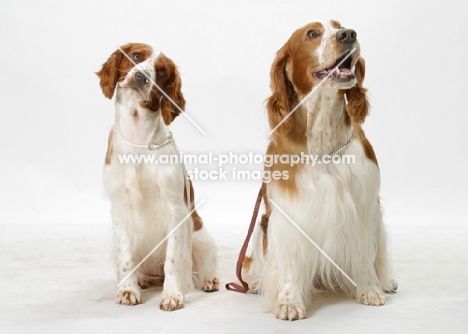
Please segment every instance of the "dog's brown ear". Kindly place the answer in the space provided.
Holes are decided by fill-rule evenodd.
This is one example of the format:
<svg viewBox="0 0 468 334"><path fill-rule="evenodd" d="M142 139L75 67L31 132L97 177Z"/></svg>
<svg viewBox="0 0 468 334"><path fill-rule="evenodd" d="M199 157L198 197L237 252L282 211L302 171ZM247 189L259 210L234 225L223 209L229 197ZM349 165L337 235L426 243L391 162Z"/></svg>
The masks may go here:
<svg viewBox="0 0 468 334"><path fill-rule="evenodd" d="M101 70L95 73L100 79L100 86L105 97L111 99L113 96L115 88L118 78L118 67L123 56L120 50L116 50L108 59L102 66Z"/></svg>
<svg viewBox="0 0 468 334"><path fill-rule="evenodd" d="M269 125L272 129L276 128L281 121L282 123L276 130L277 133L284 134L290 131L293 125L293 117L288 117L283 123L282 121L289 113L292 109L292 103L294 92L292 84L288 79L286 73L286 65L289 58L288 45L285 44L277 53L271 68L270 77L270 87L272 91L272 95L267 100L267 109Z"/></svg>
<svg viewBox="0 0 468 334"><path fill-rule="evenodd" d="M365 62L363 58L359 58L355 66L354 72L356 76L357 81L355 86L351 88L346 91L347 103L347 111L351 118L353 122L358 123L363 123L365 119L369 112L369 102L367 96L367 89L363 87L363 83L365 76Z"/></svg>
<svg viewBox="0 0 468 334"><path fill-rule="evenodd" d="M105 97L109 99L113 97L116 85L119 78L119 66L124 56L120 50L115 50L108 59L102 66L101 70L95 73L100 79L100 86ZM128 53L131 45L125 45L120 48L125 52Z"/></svg>
<svg viewBox="0 0 468 334"><path fill-rule="evenodd" d="M166 125L171 124L174 119L183 111L184 111L186 102L181 90L182 82L180 74L174 62L163 54L161 54L158 59L155 65L156 73L156 82L160 89L164 91L165 95L161 93L157 87L155 87L155 93L153 99L157 98L161 101L152 101L153 111L156 106L160 107L162 116Z"/></svg>

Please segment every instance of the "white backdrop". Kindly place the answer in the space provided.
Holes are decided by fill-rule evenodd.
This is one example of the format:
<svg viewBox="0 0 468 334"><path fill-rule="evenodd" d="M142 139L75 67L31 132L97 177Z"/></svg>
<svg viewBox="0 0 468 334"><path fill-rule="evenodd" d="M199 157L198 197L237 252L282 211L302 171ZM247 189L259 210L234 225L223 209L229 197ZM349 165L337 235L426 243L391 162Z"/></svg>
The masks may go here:
<svg viewBox="0 0 468 334"><path fill-rule="evenodd" d="M468 138L467 77L466 6L460 0L430 1L330 1L273 1L263 0L207 1L114 1L7 0L0 2L0 228L0 293L9 300L0 305L0 326L2 333L34 332L61 333L133 332L147 333L209 333L259 333L350 332L377 331L381 333L466 333L468 329L467 309L468 253L468 188L466 143ZM373 111L363 127L379 158L382 180L382 197L399 287L398 294L387 297L387 305L382 308L364 307L347 298L318 296L308 308L307 319L292 323L275 320L273 315L262 313L260 300L254 295L241 295L221 289L215 294L189 293L185 309L171 313L158 311L159 289L143 291L143 305L129 308L115 305L115 282L109 262L111 230L109 205L103 194L101 172L109 131L114 119L114 102L104 99L94 73L117 47L128 42L145 42L164 52L178 64L182 76L188 114L207 132L205 137L184 116L179 116L171 129L181 150L186 153L262 153L266 150L268 129L264 103L269 94L269 70L275 54L295 29L315 19L333 19L357 31L367 69L365 84L368 88ZM235 280L235 265L258 189L259 181L198 181L194 182L197 202L206 199L199 211L219 246L221 284Z"/></svg>
<svg viewBox="0 0 468 334"><path fill-rule="evenodd" d="M114 102L104 99L94 73L118 46L131 41L146 42L163 51L177 63L181 72L188 113L209 135L204 136L183 117L179 117L172 127L178 146L185 152L211 152L263 153L266 147L268 130L263 101L269 96L269 70L275 53L295 29L315 19L338 19L344 26L356 29L367 66L365 85L369 88L372 112L364 128L378 155L382 173L382 191L387 215L400 222L413 221L441 223L445 220L466 222L468 190L466 143L468 120L466 102L468 70L466 64L465 15L458 1L250 1L72 1L19 1L0 2L0 89L2 116L0 124L0 149L2 162L0 166L0 223L109 223L108 205L103 196L101 170L109 129L113 121ZM202 211L212 212L223 208L250 213L258 182L195 181L197 196L209 199ZM244 199L247 207L235 202Z"/></svg>

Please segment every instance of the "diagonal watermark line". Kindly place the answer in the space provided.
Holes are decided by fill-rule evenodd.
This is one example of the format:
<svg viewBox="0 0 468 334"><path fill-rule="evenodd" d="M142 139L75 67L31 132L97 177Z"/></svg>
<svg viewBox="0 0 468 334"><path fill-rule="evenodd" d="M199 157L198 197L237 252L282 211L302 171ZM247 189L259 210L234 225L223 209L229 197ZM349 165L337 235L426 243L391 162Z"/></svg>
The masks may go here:
<svg viewBox="0 0 468 334"><path fill-rule="evenodd" d="M167 95L162 88L157 85L155 81L147 75L145 71L141 70L142 74L164 95L181 113L183 115L204 135L208 134L197 124L193 120L190 116L188 116L186 112L179 107L177 103L174 102L172 98ZM133 61L133 59L119 47L120 48L118 48L127 59L135 66L140 69L142 69L141 66Z"/></svg>
<svg viewBox="0 0 468 334"><path fill-rule="evenodd" d="M337 66L335 66L333 70L328 73L319 83L319 84L312 89L311 92L306 95L279 123L267 134L271 136L277 129L282 124L304 103L327 79L337 70L340 65L346 61L346 59L350 57L356 50L356 48L353 48L350 52L350 53L345 56L342 61L339 62Z"/></svg>
<svg viewBox="0 0 468 334"><path fill-rule="evenodd" d="M288 220L312 243L326 258L344 275L356 288L357 284L332 260L310 237L289 217L273 200L269 199L269 200Z"/></svg>
<svg viewBox="0 0 468 334"><path fill-rule="evenodd" d="M194 211L204 203L205 199L203 199L200 203L195 206L174 228L154 247L152 251L139 262L132 271L123 278L117 286L119 287L137 270L154 252L172 235L191 215Z"/></svg>

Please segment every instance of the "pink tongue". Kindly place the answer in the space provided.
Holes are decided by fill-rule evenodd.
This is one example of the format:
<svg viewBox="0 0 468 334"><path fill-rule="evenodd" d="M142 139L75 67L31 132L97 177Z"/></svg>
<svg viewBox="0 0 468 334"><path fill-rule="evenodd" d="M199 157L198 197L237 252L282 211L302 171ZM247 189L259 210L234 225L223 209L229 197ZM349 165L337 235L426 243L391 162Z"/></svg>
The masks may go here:
<svg viewBox="0 0 468 334"><path fill-rule="evenodd" d="M340 73L341 72L349 73L352 71L350 69L346 68L339 68Z"/></svg>
<svg viewBox="0 0 468 334"><path fill-rule="evenodd" d="M350 69L343 67L344 68L339 68L337 69L341 72L350 73L351 71ZM336 71L336 67L331 67L325 70L328 72L333 71Z"/></svg>
<svg viewBox="0 0 468 334"><path fill-rule="evenodd" d="M332 69L333 72L331 76L335 78L340 78L344 79L347 78L352 75L352 73L350 69L346 68L342 68L338 70L340 71L334 70Z"/></svg>

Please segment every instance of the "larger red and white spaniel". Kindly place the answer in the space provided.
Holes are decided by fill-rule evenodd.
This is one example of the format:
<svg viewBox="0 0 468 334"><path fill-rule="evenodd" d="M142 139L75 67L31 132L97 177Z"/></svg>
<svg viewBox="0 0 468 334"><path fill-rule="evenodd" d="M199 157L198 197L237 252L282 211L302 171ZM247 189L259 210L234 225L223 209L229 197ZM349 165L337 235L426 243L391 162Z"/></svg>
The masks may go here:
<svg viewBox="0 0 468 334"><path fill-rule="evenodd" d="M268 310L278 318L292 320L305 318L308 304L315 293L321 290L342 290L356 297L359 303L370 305L384 305L386 292L396 291L398 285L392 278L391 268L387 252L387 239L384 229L379 199L380 177L376 156L361 127L369 108L366 92L362 85L365 72L364 59L360 57L360 47L354 30L343 28L336 20L328 23L315 22L297 30L278 52L271 69L271 84L272 94L267 101L268 120L273 131L267 151L268 161L264 170L282 177L263 183L263 195L266 211L253 234L253 242L243 262L243 275L253 292L257 290L264 295Z"/></svg>
<svg viewBox="0 0 468 334"><path fill-rule="evenodd" d="M111 202L114 233L112 251L119 287L116 298L117 304L132 305L141 303L140 288L155 282L165 282L159 308L170 311L183 307L185 294L195 285L205 291L218 291L219 283L217 277L217 250L216 245L203 226L203 222L194 209L194 193L183 164L158 164L139 162L123 163L119 156L126 155L145 155L157 158L163 155L175 157L179 154L167 125L183 110L185 103L181 90L181 79L174 62L163 54L154 52L150 45L136 43L130 43L116 50L103 65L98 74L103 94L110 99L115 95L115 123L110 132L103 174L105 187ZM163 245L156 249L157 245L164 241Z"/></svg>

